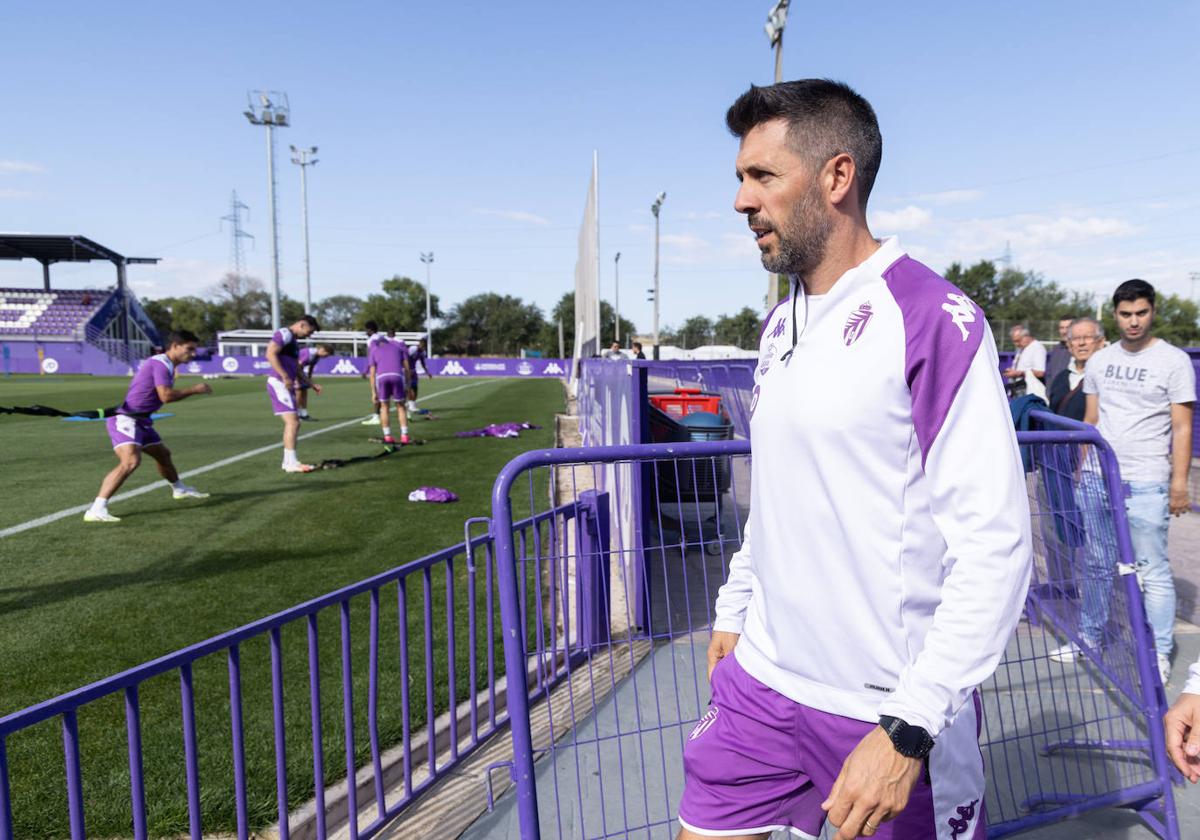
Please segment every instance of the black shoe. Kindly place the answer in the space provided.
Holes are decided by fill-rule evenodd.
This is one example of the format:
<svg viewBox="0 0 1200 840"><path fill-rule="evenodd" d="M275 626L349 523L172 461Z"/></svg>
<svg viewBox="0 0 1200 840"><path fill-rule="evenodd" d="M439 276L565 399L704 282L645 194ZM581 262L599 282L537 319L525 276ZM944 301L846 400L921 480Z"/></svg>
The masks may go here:
<svg viewBox="0 0 1200 840"><path fill-rule="evenodd" d="M307 415L301 416L299 418L301 422L318 422L317 418Z"/></svg>

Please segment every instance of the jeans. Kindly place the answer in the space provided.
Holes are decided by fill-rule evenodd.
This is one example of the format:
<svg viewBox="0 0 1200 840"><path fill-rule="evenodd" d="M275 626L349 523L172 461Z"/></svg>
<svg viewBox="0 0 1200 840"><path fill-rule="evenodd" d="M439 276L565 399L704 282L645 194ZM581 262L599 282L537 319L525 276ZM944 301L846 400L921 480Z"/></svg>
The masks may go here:
<svg viewBox="0 0 1200 840"><path fill-rule="evenodd" d="M1142 588L1146 614L1155 639L1156 651L1163 656L1169 656L1173 647L1173 627L1176 609L1176 596L1174 582L1168 559L1169 487L1168 483L1146 482L1128 482L1129 494L1126 505L1136 569Z"/></svg>
<svg viewBox="0 0 1200 840"><path fill-rule="evenodd" d="M1168 484L1155 482L1125 482L1127 495L1125 502L1136 571L1142 588L1144 606L1158 655L1169 656L1173 647L1173 628L1176 606L1176 593L1167 555L1169 517ZM1078 503L1082 511L1088 538L1085 545L1081 581L1081 631L1085 640L1093 644L1103 643L1118 552L1113 520L1110 512L1103 478L1095 472L1083 472L1078 489Z"/></svg>

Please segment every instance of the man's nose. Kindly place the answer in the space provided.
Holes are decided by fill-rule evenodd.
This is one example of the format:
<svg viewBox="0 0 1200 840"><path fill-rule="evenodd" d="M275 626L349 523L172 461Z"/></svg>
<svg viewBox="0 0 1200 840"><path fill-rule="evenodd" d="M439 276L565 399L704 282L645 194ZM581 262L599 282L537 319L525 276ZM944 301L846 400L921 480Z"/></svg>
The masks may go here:
<svg viewBox="0 0 1200 840"><path fill-rule="evenodd" d="M734 207L737 212L749 215L757 210L759 206L758 200L750 183L743 181L740 186L735 196Z"/></svg>

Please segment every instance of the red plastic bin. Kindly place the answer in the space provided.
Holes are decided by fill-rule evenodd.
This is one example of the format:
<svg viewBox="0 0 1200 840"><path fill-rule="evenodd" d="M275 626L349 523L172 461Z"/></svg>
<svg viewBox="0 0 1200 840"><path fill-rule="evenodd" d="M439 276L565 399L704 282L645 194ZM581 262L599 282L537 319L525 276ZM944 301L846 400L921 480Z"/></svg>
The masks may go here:
<svg viewBox="0 0 1200 840"><path fill-rule="evenodd" d="M707 412L720 415L720 395L703 393L700 388L688 387L679 387L672 393L661 393L648 395L652 405L672 417L680 417L697 412Z"/></svg>

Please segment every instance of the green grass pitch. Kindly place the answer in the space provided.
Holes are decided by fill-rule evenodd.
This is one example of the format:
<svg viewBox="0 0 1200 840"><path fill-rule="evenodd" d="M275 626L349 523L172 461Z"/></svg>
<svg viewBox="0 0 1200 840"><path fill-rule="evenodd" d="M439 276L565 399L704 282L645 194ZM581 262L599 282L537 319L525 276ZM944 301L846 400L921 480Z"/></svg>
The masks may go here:
<svg viewBox="0 0 1200 840"><path fill-rule="evenodd" d="M411 433L428 441L381 459L301 476L282 473L278 447L186 479L213 497L202 501L175 501L165 487L110 505L120 524L86 524L80 513L0 539L0 716L462 541L464 518L490 514L490 486L502 465L523 450L553 446L553 414L563 408L563 388L558 380L437 380L422 380L422 403L438 420L414 419ZM0 415L0 530L91 501L105 472L115 463L103 423ZM262 378L213 381L214 393L165 406L175 415L155 423L182 473L280 442L281 423L272 416ZM123 699L118 696L94 704L80 714L86 821L90 836L131 836ZM178 678L153 679L141 689L146 785L152 835L162 836L187 832ZM60 726L55 719L8 739L16 837L68 836ZM195 666L204 832L231 831L236 825L229 746L228 679L224 657L210 657ZM260 639L242 647L251 827L270 824L276 810L267 643ZM290 802L294 807L310 795L312 782L306 652L302 624L283 631ZM73 410L117 404L128 380L85 377L13 377L0 380L0 405L42 404ZM344 775L338 623L335 609L320 619L326 773L329 783ZM310 397L310 411L320 421L302 426L302 435L367 416L369 405L364 381L328 379L324 395ZM301 460L346 459L378 452L378 428L353 424L300 441ZM355 663L356 755L360 767L366 758L366 598L351 611ZM381 669L380 732L386 743L400 738L399 677L395 665ZM455 431L520 419L543 426L516 439L457 439ZM417 684L424 672L419 584L408 595L411 665ZM398 648L395 586L383 592L382 651ZM462 501L449 505L409 503L406 495L421 484L449 487ZM123 491L160 480L148 457ZM444 576L434 575L435 612L444 617ZM414 726L423 721L423 685L413 685ZM437 709L448 706L447 687L437 688ZM466 674L465 645L460 642L456 658Z"/></svg>

